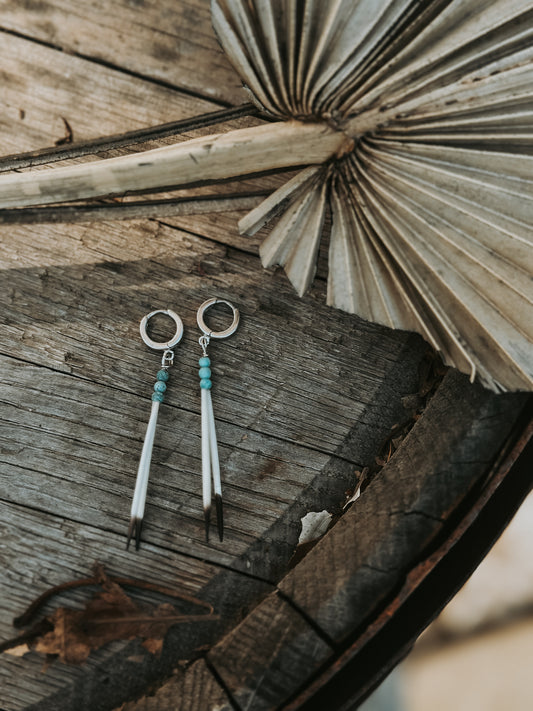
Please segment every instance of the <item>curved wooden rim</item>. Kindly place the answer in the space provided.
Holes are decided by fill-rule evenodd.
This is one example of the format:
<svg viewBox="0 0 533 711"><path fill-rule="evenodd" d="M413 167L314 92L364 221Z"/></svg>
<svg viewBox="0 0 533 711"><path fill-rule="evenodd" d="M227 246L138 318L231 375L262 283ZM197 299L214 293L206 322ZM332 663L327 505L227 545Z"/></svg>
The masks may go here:
<svg viewBox="0 0 533 711"><path fill-rule="evenodd" d="M288 711L311 711L325 708L326 699L330 708L340 708L348 701L352 705L363 701L395 666L408 654L420 634L460 588L485 556L512 518L532 487L533 477L530 464L533 459L533 399L530 399L506 444L498 461L492 469L485 484L469 498L453 518L448 535L436 549L410 571L404 584L364 633L356 634L354 640L339 657L284 708ZM365 674L361 676L359 669L365 669Z"/></svg>
<svg viewBox="0 0 533 711"><path fill-rule="evenodd" d="M360 499L258 606L201 658L151 696L124 705L124 711L175 708L177 698L186 709L194 692L194 708L241 709L338 709L362 701L400 659L407 653L416 638L475 568L515 512L531 486L531 475L524 463L532 447L531 400L520 394L497 396L469 383L453 370L446 377L424 413L397 452ZM362 539L361 532L379 509L380 499L393 480L402 485L404 493L398 492L399 513L390 512L383 528L392 538L388 542L373 534ZM439 440L435 428L441 427L446 413L461 404L461 417L446 422ZM437 500L446 516L440 518L430 510ZM402 551L400 533L410 540ZM440 478L443 488L438 492L434 485ZM398 515L401 523L390 523ZM336 557L346 564L335 565ZM416 477L408 475L416 467ZM209 689L208 697L200 689Z"/></svg>

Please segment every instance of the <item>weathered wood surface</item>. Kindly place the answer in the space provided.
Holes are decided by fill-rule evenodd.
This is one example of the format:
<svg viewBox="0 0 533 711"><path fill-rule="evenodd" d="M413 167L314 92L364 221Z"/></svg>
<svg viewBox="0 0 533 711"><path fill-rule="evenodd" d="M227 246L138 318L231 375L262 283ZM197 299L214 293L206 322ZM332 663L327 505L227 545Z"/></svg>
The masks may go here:
<svg viewBox="0 0 533 711"><path fill-rule="evenodd" d="M302 616L277 594L272 594L259 605L228 635L208 653L208 658L225 684L238 708L269 709L277 708L285 699L289 690L297 689L305 679L309 679L320 665L327 661L333 651L327 641L313 630Z"/></svg>
<svg viewBox="0 0 533 711"><path fill-rule="evenodd" d="M95 559L103 561L109 574L140 579L175 589L177 593L198 595L215 605L222 620L178 625L166 641L167 647L178 655L168 652L160 659L152 658L139 643L116 642L92 654L86 665L79 667L55 663L42 673L44 655L33 653L21 658L2 655L1 709L25 708L48 696L42 708L108 708L123 701L125 688L138 695L144 692L148 680L171 672L175 659L192 657L198 647L208 642L242 617L242 608L269 592L270 586L254 578L242 575L146 542L134 558L125 550L123 531L119 534L76 520L74 516L50 514L29 487L25 504L2 503L3 538L4 588L1 598L1 640L9 639L15 632L10 622L39 594L52 585L88 576ZM87 597L87 590L61 594L44 608L45 613L60 605L80 605ZM164 599L156 595L137 592L134 598L151 602ZM192 614L198 610L186 604L184 612ZM51 480L49 486L58 486Z"/></svg>
<svg viewBox="0 0 533 711"><path fill-rule="evenodd" d="M143 693L228 633L206 661L246 704L254 692L221 665L239 642L231 628L266 597L252 619L243 623L250 642L262 640L254 625L269 606L288 611L287 649L300 650L300 633L319 654L309 665L328 658L330 646L272 589L284 574L297 542L301 516L311 510L340 510L346 491L356 485L356 470L371 462L393 425L409 417L401 398L418 390L417 368L426 350L420 338L376 326L325 307L325 284L320 280L306 299L298 300L282 272L263 272L257 257L258 237L244 238L237 234L238 213L71 225L1 226L1 377L2 424L0 448L2 549L1 639L13 636L12 619L48 587L88 574L95 559L113 574L161 583L212 602L221 621L172 627L160 658L152 657L136 642L117 642L92 654L84 668L52 663L44 672L42 655L0 656L2 711L29 709L110 709ZM85 9L71 2L7 2L0 18L3 93L0 97L1 152L5 154L48 146L65 135L64 117L78 140L216 110L224 102L240 102L245 97L215 42L208 20L208 2L101 4ZM223 471L227 529L224 543L205 544L201 506L196 307L215 294L233 301L241 309L242 325L233 339L213 346L214 402ZM124 541L135 474L149 411L149 396L159 357L144 347L138 335L138 321L148 310L175 307L187 325L165 404L161 407L141 552L125 552ZM207 672L202 661L170 682L192 696ZM275 176L239 184L252 191L270 190L280 184ZM213 690L210 705L227 703L218 683L207 677ZM83 592L64 594L56 604L82 603ZM281 698L288 685L284 680L271 698ZM284 669L287 651L280 646L279 661Z"/></svg>
<svg viewBox="0 0 533 711"><path fill-rule="evenodd" d="M248 99L240 81L221 49L212 31L209 4L208 0L187 0L176 3L171 0L154 1L150 0L120 0L111 6L104 0L99 0L88 5L75 3L70 0L7 0L2 7L1 28L53 46L63 51L86 58L91 64L98 63L110 64L122 73L134 76L148 77L153 81L195 95L233 104L243 102Z"/></svg>
<svg viewBox="0 0 533 711"><path fill-rule="evenodd" d="M176 711L203 711L207 708L231 708L231 703L226 693L217 681L204 660L200 659L187 669L186 673L178 669L173 677L169 680L153 695L148 695L135 702L128 702L121 707L121 711L162 711L167 708Z"/></svg>
<svg viewBox="0 0 533 711"><path fill-rule="evenodd" d="M67 120L72 130L74 140L87 139L138 128L216 110L220 106L209 100L191 96L146 80L133 79L129 74L32 41L2 31L0 46L2 73L2 108L1 121L3 154L14 153L51 145L65 136L66 131L63 119ZM12 3L22 10L26 24L30 18L20 4ZM5 5L2 14L2 26L6 22ZM37 27L27 23L27 30Z"/></svg>

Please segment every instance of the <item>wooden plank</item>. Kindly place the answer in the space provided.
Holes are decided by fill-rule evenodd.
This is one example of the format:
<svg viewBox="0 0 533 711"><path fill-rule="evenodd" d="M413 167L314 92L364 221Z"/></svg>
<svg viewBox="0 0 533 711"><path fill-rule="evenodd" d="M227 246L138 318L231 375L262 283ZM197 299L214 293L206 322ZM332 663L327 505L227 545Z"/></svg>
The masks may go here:
<svg viewBox="0 0 533 711"><path fill-rule="evenodd" d="M149 383L158 358L142 346L137 330L140 317L160 303L175 306L186 324L186 337L178 349L179 381L190 385L170 391L167 403L198 411L198 394L195 387L197 346L196 307L215 292L237 303L244 316L240 332L228 342L213 344L216 373L216 412L220 419L330 454L344 442L345 435L364 410L380 409L374 395L391 368L399 367L408 380L398 386L397 375L387 385L391 392L413 392L416 386L416 365L422 354L421 341L328 308L318 301L323 295L320 284L309 298L298 301L283 274L265 275L255 258L239 252L228 254L225 248L151 222L132 224L128 232L115 223L96 225L90 229L77 225L50 228L44 237L39 227L10 229L4 264L19 265L23 253L25 267L12 269L3 284L2 299L5 309L4 354L137 393L139 367ZM310 411L310 402L317 404L318 410ZM362 463L357 453L351 461Z"/></svg>
<svg viewBox="0 0 533 711"><path fill-rule="evenodd" d="M200 659L184 671L178 669L175 675L158 689L155 695L143 697L137 701L129 702L121 706L121 711L221 711L225 709L231 711L232 707L227 695L208 668L204 660Z"/></svg>
<svg viewBox="0 0 533 711"><path fill-rule="evenodd" d="M215 366L220 374L214 394L230 507L235 506L241 518L233 549L228 541L218 552L227 563L251 543L250 536L265 530L297 499L298 488L310 484L322 471L331 470L325 489L332 488L340 500L355 466L362 465L402 411L400 397L414 388L419 344L377 327L374 352L367 351L374 374L349 371L352 348L370 348L370 332L365 325L330 356L327 340L318 343L305 337L305 331L312 331L315 314L285 291L266 309L260 307L260 292L239 304L245 316L257 314L242 325L248 335L242 349L234 350L240 336L218 347ZM52 369L44 374L23 363L13 363L14 373L6 376L9 403L32 399L33 415L14 407L9 415L16 450L19 426L42 429L45 421L52 438L38 449L28 449L23 467L29 472L61 471L61 463L75 455L94 475L100 497L89 504L103 526L111 514L121 530L120 501L129 501L140 443L133 452L130 437L142 438L147 416L146 401L156 363L153 355L141 345L133 312L129 323L123 321L131 305L132 273L127 265L114 267L110 263L95 269L92 265L13 271L3 300L7 325L3 348L14 356ZM196 391L196 347L194 331L186 336L185 357L179 356L179 369L168 392L169 415L160 418L159 436L163 447L162 481L175 481L178 501L197 496L183 507L188 523L181 543L192 553L202 547L199 498L198 395ZM160 540L167 544L173 528L171 511L156 488L154 503L163 509L157 517ZM31 475L11 476L10 495L19 501ZM83 472L79 481L68 479L64 496L83 501ZM296 348L302 361L314 364L305 381L294 379ZM340 315L337 323L328 324L337 342L346 335L351 318ZM280 314L296 307L294 329L283 327L283 318L272 317L272 308ZM193 323L196 305L206 298L207 292L185 297L193 303L185 323ZM277 320L277 360L271 359L273 320ZM320 362L337 365L326 380L320 374ZM142 262L142 278L155 279L160 272L156 265L152 277L147 277L152 267ZM329 462L350 432L350 444L362 448L342 450ZM116 500L106 499L110 481L117 481ZM145 302L142 314L155 304L137 292L134 298ZM185 279L193 270L184 258L179 262ZM268 365L266 376L257 381L257 364ZM248 486L264 494L262 502L246 493ZM345 395L348 387L358 391L359 404ZM114 313L109 321L93 320L93 314ZM78 440L73 443L64 438L78 427ZM396 402L383 416L381 402ZM295 541L298 519L293 519L291 541ZM246 279L255 278L255 269L248 264ZM13 457L4 463L16 468L21 463ZM380 378L390 370L390 377L381 388ZM192 433L176 441L176 431ZM55 370L75 376L63 380ZM406 380L399 382L397 368L404 372ZM159 229L157 242L161 245L164 230ZM91 387L80 376L100 384ZM55 507L71 506L56 499ZM262 451L266 458L263 465L257 455ZM359 411L362 421L352 427ZM100 470L108 456L105 476ZM320 413L308 404L317 401ZM338 381L339 368L344 373L342 382Z"/></svg>
<svg viewBox="0 0 533 711"><path fill-rule="evenodd" d="M2 358L2 397L4 403L2 498L125 535L138 460L149 410L149 400L145 393L140 397L17 361ZM160 414L143 537L147 542L197 555L228 565L266 531L328 463L329 456L287 443L281 445L270 437L221 421L218 428L220 456L224 474L224 495L226 506L226 539L223 545L212 540L208 546L204 539L201 497L200 422L197 403L194 414L165 403ZM253 498L248 491L251 485L254 491ZM145 391L152 386L149 378Z"/></svg>
<svg viewBox="0 0 533 711"><path fill-rule="evenodd" d="M88 67L87 61L19 37L5 34L0 45L3 91L0 100L0 153L5 155L48 146L65 136L65 119L68 123L75 141L87 140L105 135L127 131L202 114L217 109L214 104L135 77L127 76L115 69L97 64ZM237 226L241 211L227 213L163 218L163 222L197 233L224 244L231 244L241 249L257 254L261 235L252 238L239 235ZM179 191L175 195L185 197L201 194L219 194L230 193L250 194L275 191L287 177L274 176L246 179L222 185ZM107 151L105 155L111 157L127 151L163 145L174 140L183 140L215 131L224 131L257 124L257 119L243 119L224 123L197 131L187 132L174 139L164 139L117 151Z"/></svg>
<svg viewBox="0 0 533 711"><path fill-rule="evenodd" d="M520 394L495 395L477 385L470 385L465 376L450 371L421 418L402 443L398 451L329 534L324 537L297 567L284 578L278 587L335 642L340 643L369 618L388 594L400 583L412 565L444 530L447 522L467 494L486 473L517 418L525 398Z"/></svg>
<svg viewBox="0 0 533 711"><path fill-rule="evenodd" d="M97 549L98 555L123 544L124 513L127 509L148 412L147 400L158 359L139 341L138 318L173 295L187 326L166 404L162 408L148 508L146 551L179 551L274 581L283 573L297 543L301 516L317 507L338 508L354 479L354 469L369 461L392 425L404 416L401 398L417 388L417 366L423 352L419 339L368 324L320 305L321 286L306 301L297 300L282 274L263 274L256 258L154 222L133 221L126 232L120 224L14 228L7 234L1 299L6 323L2 333L5 421L2 461L6 495L14 503L34 507L30 515L38 531L44 514L72 520L76 526L95 525L113 537ZM225 544L203 542L199 488L199 409L197 384L196 306L215 291L238 304L243 315L242 327L233 339L213 346L213 361L218 375L214 397L224 470L228 533ZM123 648L79 676L52 678L36 674L37 664L28 668L28 683L40 709L67 709L82 703L82 696L94 703L103 696L116 699L139 692L150 679L170 673L170 667L207 640L193 636L185 650L179 636L170 642L163 662L132 671ZM220 605L220 589L236 589L221 570L203 589ZM241 609L257 601L256 580L248 578L238 602ZM130 570L139 571L137 556L129 554ZM28 601L43 589L27 587ZM360 354L362 367L353 368L354 353ZM38 549L29 549L38 565ZM16 708L25 708L19 694Z"/></svg>
<svg viewBox="0 0 533 711"><path fill-rule="evenodd" d="M171 0L156 2L131 2L120 0L111 5L103 0L96 0L89 5L73 3L69 0L8 0L3 4L0 25L4 30L20 33L60 48L64 51L120 67L124 72L154 79L177 88L221 102L242 103L248 100L238 76L229 63L217 42L211 26L209 1L205 0L186 0L176 3Z"/></svg>
<svg viewBox="0 0 533 711"><path fill-rule="evenodd" d="M215 668L238 707L263 711L276 709L292 692L310 678L319 665L323 664L331 655L333 650L308 624L299 614L274 592L259 605L229 634L208 652L208 658Z"/></svg>
<svg viewBox="0 0 533 711"><path fill-rule="evenodd" d="M92 65L85 60L6 33L1 35L0 54L2 93L0 104L1 152L5 154L20 152L52 144L66 135L65 118L72 131L73 140L78 141L121 132L213 111L217 108L216 104L140 79L136 79L105 66Z"/></svg>

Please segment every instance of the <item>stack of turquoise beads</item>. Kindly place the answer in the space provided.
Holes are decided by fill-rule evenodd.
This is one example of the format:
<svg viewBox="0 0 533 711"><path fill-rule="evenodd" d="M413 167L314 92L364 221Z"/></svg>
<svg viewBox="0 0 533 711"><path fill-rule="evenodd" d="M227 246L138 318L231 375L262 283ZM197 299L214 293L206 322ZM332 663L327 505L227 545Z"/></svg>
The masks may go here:
<svg viewBox="0 0 533 711"><path fill-rule="evenodd" d="M199 358L199 365L200 367L198 372L200 379L200 388L208 390L212 388L211 373L210 365L211 363L209 356L203 356Z"/></svg>
<svg viewBox="0 0 533 711"><path fill-rule="evenodd" d="M156 376L157 379L154 385L154 392L152 395L152 401L156 401L162 403L164 399L164 394L167 388L166 382L167 382L169 378L169 374L167 370L162 368L158 372Z"/></svg>

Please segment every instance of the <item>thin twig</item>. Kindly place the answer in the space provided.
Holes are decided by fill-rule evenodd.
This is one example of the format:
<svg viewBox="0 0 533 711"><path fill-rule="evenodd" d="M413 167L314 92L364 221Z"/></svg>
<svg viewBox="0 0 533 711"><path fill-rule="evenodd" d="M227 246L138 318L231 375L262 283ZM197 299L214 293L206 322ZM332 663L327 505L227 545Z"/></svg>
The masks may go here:
<svg viewBox="0 0 533 711"><path fill-rule="evenodd" d="M223 196L206 196L187 198L175 198L156 200L87 204L79 204L43 207L19 208L0 210L0 224L72 223L89 221L106 220L177 216L253 209L269 194L264 192L255 192L247 195L231 194Z"/></svg>
<svg viewBox="0 0 533 711"><path fill-rule="evenodd" d="M149 590L173 598L179 598L179 599L196 605L208 609L211 615L214 611L213 606L208 602L186 594L177 592L169 588L150 582L126 578L110 577L109 580L121 586L133 587L139 589Z"/></svg>
<svg viewBox="0 0 533 711"><path fill-rule="evenodd" d="M251 102L240 106L208 113L193 117L146 128L72 144L49 147L19 154L14 154L0 158L0 172L31 167L84 156L143 142L160 139L227 121L248 116L257 116L261 114L260 110Z"/></svg>
<svg viewBox="0 0 533 711"><path fill-rule="evenodd" d="M93 577L80 579L66 582L52 587L43 593L35 600L30 605L23 614L13 620L14 627L21 627L26 626L37 613L43 605L53 597L68 590L93 585L102 585L103 582L102 575L97 573ZM166 587L153 583L132 579L107 576L107 580L121 586L126 586L153 591L166 596L182 600L204 608L209 611L209 615L213 615L214 609L211 604L207 602L186 594L179 593Z"/></svg>
<svg viewBox="0 0 533 711"><path fill-rule="evenodd" d="M100 582L100 577L96 575L92 577L70 581L54 586L43 593L31 603L24 613L13 620L13 626L18 628L26 626L37 613L40 608L52 597L68 590L91 585L98 585Z"/></svg>

